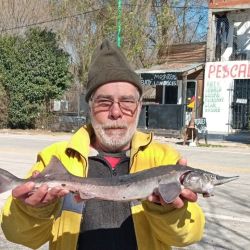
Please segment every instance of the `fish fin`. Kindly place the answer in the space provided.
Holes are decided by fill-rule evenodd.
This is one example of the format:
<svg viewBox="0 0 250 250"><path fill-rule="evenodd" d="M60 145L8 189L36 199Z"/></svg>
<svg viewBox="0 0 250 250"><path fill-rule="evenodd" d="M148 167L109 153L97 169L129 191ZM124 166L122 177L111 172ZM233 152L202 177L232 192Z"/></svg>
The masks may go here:
<svg viewBox="0 0 250 250"><path fill-rule="evenodd" d="M69 173L65 167L62 163L56 156L52 156L52 157L49 163L46 167L39 175L41 177L51 178L55 177L56 178L60 178L60 176L64 176L69 174Z"/></svg>
<svg viewBox="0 0 250 250"><path fill-rule="evenodd" d="M172 183L163 184L159 184L158 190L160 195L161 195L162 199L167 203L169 203L173 202L173 200L179 196L182 190L181 185L179 183L175 182L170 182Z"/></svg>
<svg viewBox="0 0 250 250"><path fill-rule="evenodd" d="M6 191L10 190L19 184L20 184L24 181L23 180L17 177L6 170L2 169L0 169L0 193L6 192Z"/></svg>

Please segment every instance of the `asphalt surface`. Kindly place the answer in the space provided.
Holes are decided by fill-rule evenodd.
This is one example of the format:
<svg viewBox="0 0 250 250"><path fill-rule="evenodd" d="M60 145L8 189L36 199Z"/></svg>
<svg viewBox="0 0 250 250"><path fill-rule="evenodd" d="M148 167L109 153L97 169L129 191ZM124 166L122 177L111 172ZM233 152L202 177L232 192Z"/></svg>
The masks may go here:
<svg viewBox="0 0 250 250"><path fill-rule="evenodd" d="M182 156L188 160L188 165L210 171L225 176L232 176L237 175L241 176L238 180L216 187L214 193L214 197L205 198L199 197L198 202L202 207L206 217L206 224L204 236L201 242L184 248L186 250L222 250L226 249L231 250L250 250L250 205L249 201L250 187L249 183L250 177L250 147L249 143L241 143L238 141L210 140L207 146L202 141L202 147L182 146L180 140L165 138L158 138L160 141L172 144L181 152Z"/></svg>
<svg viewBox="0 0 250 250"><path fill-rule="evenodd" d="M203 209L206 216L206 224L205 233L202 241L191 246L181 249L192 250L209 250L213 249L220 250L226 249L233 250L250 250L250 206L249 199L250 187L249 183L250 175L250 146L246 143L218 141L209 141L209 147L204 145L201 147L181 146L181 141L171 138L157 137L159 141L170 144L178 149L183 156L188 159L188 165L208 170L227 176L236 175L240 175L239 179L233 182L215 188L215 196L207 198L199 197L198 201ZM40 133L39 131L35 133L26 132L22 131L14 133L10 131L0 131L0 167L10 171L20 177L24 177L31 165L35 162L37 152L46 146L56 141L63 140L70 138L70 134L64 134ZM10 249L15 250L26 250L27 248L8 242L0 231L0 250ZM9 192L0 195L0 207L2 207L9 194ZM48 244L39 249L42 250L48 249Z"/></svg>

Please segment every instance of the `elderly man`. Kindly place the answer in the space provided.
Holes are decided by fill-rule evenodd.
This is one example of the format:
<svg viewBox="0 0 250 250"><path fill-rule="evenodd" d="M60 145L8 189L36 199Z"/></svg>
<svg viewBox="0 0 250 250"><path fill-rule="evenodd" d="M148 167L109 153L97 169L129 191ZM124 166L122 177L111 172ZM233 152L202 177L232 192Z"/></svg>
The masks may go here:
<svg viewBox="0 0 250 250"><path fill-rule="evenodd" d="M34 183L29 182L13 189L12 193L3 210L2 219L2 228L7 239L34 249L49 241L50 249L57 250L73 250L77 249L98 250L132 250L137 249L148 250L171 249L171 246L185 246L201 239L204 225L204 216L196 201L198 195L185 188L179 197L170 204L166 204L161 198L155 194L150 195L147 200L130 202L119 202L96 200L91 200L83 202L76 202L73 194L69 193L61 187L49 189L45 184L34 190ZM119 48L106 40L94 51L88 77L86 100L89 104L91 124L81 128L74 134L69 142L59 142L48 147L38 154L38 161L31 170L30 175L43 170L49 163L53 155L58 158L71 174L84 177L106 177L115 178L115 176L132 173L161 165L175 164L181 160L179 153L169 146L154 141L151 134L144 134L136 130L141 108L142 88L139 77L130 67L125 57Z"/></svg>

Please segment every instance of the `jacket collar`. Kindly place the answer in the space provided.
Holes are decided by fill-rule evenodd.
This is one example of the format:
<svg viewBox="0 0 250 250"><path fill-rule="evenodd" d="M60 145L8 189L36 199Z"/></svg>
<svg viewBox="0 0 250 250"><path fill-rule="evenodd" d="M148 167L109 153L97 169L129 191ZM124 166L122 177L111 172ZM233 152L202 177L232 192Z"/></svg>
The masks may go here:
<svg viewBox="0 0 250 250"><path fill-rule="evenodd" d="M72 136L67 146L67 150L73 150L77 152L87 159L88 156L90 152L90 147L91 137L93 134L94 133L91 125L84 125Z"/></svg>
<svg viewBox="0 0 250 250"><path fill-rule="evenodd" d="M134 149L139 149L141 147L147 146L152 140L152 133L145 133L138 131L137 130L132 139L132 143L131 148Z"/></svg>
<svg viewBox="0 0 250 250"><path fill-rule="evenodd" d="M91 137L92 137L94 133L93 129L91 125L85 125L79 129L71 138L67 146L67 150L73 150L77 152L87 159L90 154L91 156L93 150L90 146L91 141ZM152 133L147 134L142 132L136 131L132 139L131 148L131 154L130 152L131 158L132 157L138 152L140 148L147 146L152 140Z"/></svg>
<svg viewBox="0 0 250 250"><path fill-rule="evenodd" d="M153 134L151 133L145 133L138 131L134 134L134 135L132 139L131 150L130 157L131 155L131 165L132 165L134 158L134 157L138 152L141 149L145 147L150 144L153 138Z"/></svg>

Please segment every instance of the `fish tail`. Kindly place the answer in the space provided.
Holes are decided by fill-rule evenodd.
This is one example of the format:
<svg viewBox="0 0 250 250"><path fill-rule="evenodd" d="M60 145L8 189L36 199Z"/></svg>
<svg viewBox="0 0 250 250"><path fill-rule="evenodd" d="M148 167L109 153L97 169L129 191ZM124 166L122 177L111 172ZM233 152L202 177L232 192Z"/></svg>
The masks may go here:
<svg viewBox="0 0 250 250"><path fill-rule="evenodd" d="M0 193L6 192L6 191L10 190L16 186L21 183L21 179L17 177L9 172L3 169L0 169Z"/></svg>

